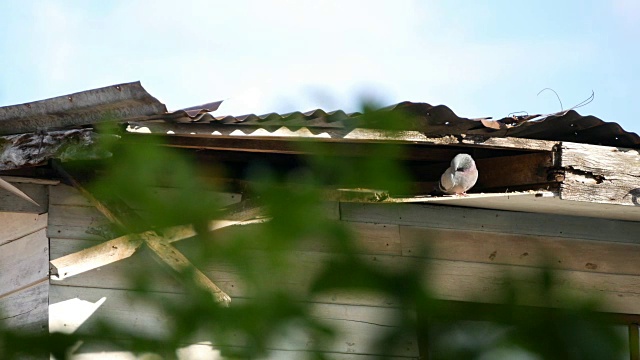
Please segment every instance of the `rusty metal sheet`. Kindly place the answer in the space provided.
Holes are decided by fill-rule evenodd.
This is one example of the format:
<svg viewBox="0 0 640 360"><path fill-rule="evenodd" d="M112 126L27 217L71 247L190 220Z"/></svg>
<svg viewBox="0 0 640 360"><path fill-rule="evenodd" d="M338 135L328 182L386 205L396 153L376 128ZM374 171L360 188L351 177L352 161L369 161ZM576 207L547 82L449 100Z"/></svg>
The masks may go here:
<svg viewBox="0 0 640 360"><path fill-rule="evenodd" d="M379 114L399 112L406 114L402 123L389 124L389 119L398 117L373 116L373 121L366 121L360 112L348 113L340 110L328 112L320 109L304 112L295 112L283 114L271 113L261 115L251 114L236 116L215 114L222 102L217 101L168 113L165 106L145 91L139 82L111 86L29 103L4 107L0 107L0 135L25 133L64 128L71 128L94 124L107 119L118 119L122 122L138 126L150 121L189 127L197 127L201 131L209 125L211 132L232 133L234 129L252 128L275 129L282 127L293 129L305 127L312 133L325 129L384 128L419 131L428 136L463 135L478 135L486 137L517 137L543 140L564 141L633 148L640 148L640 137L635 133L625 131L619 124L606 122L594 116L583 116L573 110L547 116L535 115L517 116L494 120L487 118L474 119L459 117L448 106L423 103L403 102L378 110Z"/></svg>
<svg viewBox="0 0 640 360"><path fill-rule="evenodd" d="M497 120L486 118L474 119L459 117L449 107L442 105L433 106L427 103L402 102L379 110L381 112L401 112L407 115L403 124L394 124L395 129L419 131L429 136L460 135L464 134L491 137L517 137L542 140L563 141L632 148L640 148L640 138L636 133L626 131L618 124L604 121L594 116L583 116L573 110L548 116L532 115L504 118ZM190 123L202 127L208 124L214 130L226 129L225 133L229 133L236 128L241 129L246 126L269 129L273 129L284 126L291 128L305 127L310 130L328 128L352 128L356 127L373 128L387 128L389 124L384 124L385 116L377 117L375 122L364 122L360 113L346 113L342 111L325 112L319 109L307 112L296 112L285 114L272 113L261 115L252 114L239 116L216 116L207 112L196 118L176 118L169 115L163 119L172 122Z"/></svg>
<svg viewBox="0 0 640 360"><path fill-rule="evenodd" d="M23 104L0 107L0 135L16 134L89 125L110 119L123 119L162 114L166 113L166 107L144 89L139 82L134 82L105 87Z"/></svg>

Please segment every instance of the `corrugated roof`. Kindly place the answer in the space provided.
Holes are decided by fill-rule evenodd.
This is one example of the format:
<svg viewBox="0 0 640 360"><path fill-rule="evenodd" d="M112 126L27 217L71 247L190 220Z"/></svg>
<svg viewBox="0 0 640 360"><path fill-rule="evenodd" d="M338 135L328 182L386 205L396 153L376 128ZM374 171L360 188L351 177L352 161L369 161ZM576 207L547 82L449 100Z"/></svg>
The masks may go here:
<svg viewBox="0 0 640 360"><path fill-rule="evenodd" d="M23 104L0 107L0 135L16 134L89 125L109 119L129 119L166 113L166 107L146 91L139 82L135 82L105 87Z"/></svg>
<svg viewBox="0 0 640 360"><path fill-rule="evenodd" d="M539 115L507 117L499 120L462 118L458 116L449 107L442 105L433 106L427 103L404 102L379 110L392 112L400 111L410 115L405 123L395 129L419 131L429 136L450 135L479 135L489 137L517 137L543 140L562 141L634 148L640 147L640 137L635 133L625 131L618 123L606 122L594 116L583 116L574 110L544 116ZM229 133L229 127L241 128L245 126L264 128L276 128L280 127L297 128L301 127L314 128L350 128L361 127L365 128L388 127L388 124L372 123L365 123L362 119L361 113L346 113L340 110L329 112L318 109L313 111L282 114L271 113L262 115L253 114L238 116L216 116L210 113L200 112L198 116L184 117L169 116L164 120L184 124L210 124L213 132L221 126L228 128L223 133Z"/></svg>
<svg viewBox="0 0 640 360"><path fill-rule="evenodd" d="M168 125L174 124L182 129L190 127L231 134L234 129L263 128L268 131L284 127L291 129L308 128L311 133L325 129L388 128L389 124L383 124L384 117L378 117L378 123L364 122L361 113L347 113L340 110L328 112L320 109L306 112L295 112L284 114L271 113L262 115L222 116L215 114L222 102L218 101L168 113L166 107L144 90L139 82L111 86L29 103L4 107L0 107L0 135L23 133L63 128L71 128L94 124L106 119L118 119L138 126L147 122L163 122ZM427 103L402 102L379 111L402 112L410 115L403 124L393 124L394 129L418 131L429 136L462 135L477 135L487 137L517 137L542 140L563 141L633 148L640 148L640 137L635 133L626 131L618 124L604 121L594 116L583 116L573 110L546 116L521 116L507 117L499 120L463 118L457 115L449 107L442 105L433 106Z"/></svg>

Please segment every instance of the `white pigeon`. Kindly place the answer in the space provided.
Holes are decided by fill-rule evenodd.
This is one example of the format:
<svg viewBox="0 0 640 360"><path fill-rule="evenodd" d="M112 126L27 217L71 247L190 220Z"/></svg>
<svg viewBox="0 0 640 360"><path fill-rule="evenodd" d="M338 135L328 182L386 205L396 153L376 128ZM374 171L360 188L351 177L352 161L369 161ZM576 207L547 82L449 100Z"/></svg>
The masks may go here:
<svg viewBox="0 0 640 360"><path fill-rule="evenodd" d="M471 156L463 153L464 154L459 154L454 157L449 168L441 176L439 184L439 190L446 194L466 195L466 192L474 186L478 177L478 173L475 162Z"/></svg>

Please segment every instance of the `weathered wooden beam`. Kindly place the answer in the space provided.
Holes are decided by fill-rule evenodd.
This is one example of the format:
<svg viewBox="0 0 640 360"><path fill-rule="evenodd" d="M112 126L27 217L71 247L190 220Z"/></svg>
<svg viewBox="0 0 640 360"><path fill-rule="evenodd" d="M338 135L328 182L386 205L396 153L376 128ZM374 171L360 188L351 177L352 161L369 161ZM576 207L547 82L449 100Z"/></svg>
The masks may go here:
<svg viewBox="0 0 640 360"><path fill-rule="evenodd" d="M231 298L217 286L203 273L198 269L180 252L167 241L156 234L152 234L145 239L145 243L162 262L168 265L174 270L179 273L188 274L192 276L195 283L202 288L208 290L214 297L217 302L221 303L225 306L229 305Z"/></svg>
<svg viewBox="0 0 640 360"><path fill-rule="evenodd" d="M72 254L67 255L50 261L50 271L52 280L62 280L68 277L80 274L87 271L104 266L109 264L132 256L147 238L156 234L149 232L139 234L122 236L99 244Z"/></svg>
<svg viewBox="0 0 640 360"><path fill-rule="evenodd" d="M465 198L451 198L451 200L442 200L458 206L443 206L427 204L386 204L340 203L340 218L346 221L393 224L459 230L495 232L510 234L551 236L564 238L640 244L640 240L637 235L640 231L640 222L612 220L606 218L586 217L577 216L576 212L570 213L571 208L567 208L564 215L537 213L530 213L534 207L511 207L511 211L460 207L466 202ZM542 197L536 204L544 205L545 201ZM485 200L480 198L478 207L482 207ZM555 204L565 202L557 199ZM508 198L510 194L503 194Z"/></svg>
<svg viewBox="0 0 640 360"><path fill-rule="evenodd" d="M629 244L613 242L592 241L549 236L512 234L494 232L431 228L411 226L399 226L399 235L402 246L402 256L423 257L481 263L536 267L545 265L557 269L636 276L640 276L640 267L635 263L640 256L640 244Z"/></svg>
<svg viewBox="0 0 640 360"><path fill-rule="evenodd" d="M255 142L254 149L268 149L270 144L305 140L310 139L321 142L334 142L338 140L343 143L388 143L457 146L469 146L493 149L507 149L527 151L551 151L558 142L552 141L505 137L501 138L476 135L460 135L430 136L418 131L404 131L361 128L349 129L333 129L329 128L309 130L305 127L297 127L293 130L283 126L273 130L259 129L258 127L225 125L216 127L212 124L174 124L149 122L136 124L145 128L144 134L135 128L130 128L126 130L134 136L149 136L148 133L165 136L169 133L176 135L215 137L221 143L228 139L243 139L243 143ZM218 131L218 135L212 135L213 131ZM267 141L263 145L260 141Z"/></svg>
<svg viewBox="0 0 640 360"><path fill-rule="evenodd" d="M107 206L104 202L99 200L90 192L89 192L77 177L70 174L58 160L52 160L51 165L56 172L67 182L85 197L89 202L92 205L104 216L112 223L115 224L122 229L126 229L126 223L121 219L128 219L127 215L131 215L136 219L138 218L137 214L122 214L125 216L118 216L111 207ZM132 221L133 219L127 220Z"/></svg>
<svg viewBox="0 0 640 360"><path fill-rule="evenodd" d="M565 177L560 188L561 199L589 202L640 206L640 150L564 142L561 146L561 165ZM636 209L629 208L629 211L640 211Z"/></svg>
<svg viewBox="0 0 640 360"><path fill-rule="evenodd" d="M226 159L232 159L243 158L242 153L271 153L278 154L311 155L353 157L370 156L371 144L356 142L344 142L336 140L316 139L315 142L330 143L330 147L314 148L309 146L307 141L277 138L252 139L246 139L242 137L214 136L182 135L168 135L160 136L162 145L178 148L205 150L228 151L236 157L226 154ZM459 151L452 147L439 147L433 146L428 148L413 144L403 144L402 151L398 151L398 158L406 160L435 161L441 161L453 158ZM127 134L123 136L123 141L136 142L144 139L144 137L153 135ZM375 145L390 147L398 146L397 143L380 144ZM219 151L210 154L217 159L221 158Z"/></svg>
<svg viewBox="0 0 640 360"><path fill-rule="evenodd" d="M84 253L80 252L51 263L54 271L59 275L62 271L62 276L69 276L70 271L76 274L98 267L103 262L110 263L131 256L143 242L149 247L160 260L178 272L191 271L197 284L206 290L211 292L215 299L225 305L229 303L230 297L219 289L215 284L189 262L187 258L176 249L169 245L168 241L164 240L154 231L148 231L136 236L115 239L91 248ZM108 205L98 199L84 187L82 183L68 172L55 160L52 165L60 174L95 206L109 221L125 229L139 216L125 204L114 202ZM176 232L182 236L188 236L189 232L184 230ZM119 242L123 242L124 246L121 251L117 251ZM108 256L113 252L113 256ZM54 264L58 263L59 267Z"/></svg>
<svg viewBox="0 0 640 360"><path fill-rule="evenodd" d="M0 188L2 188L23 199L24 200L29 202L39 207L40 205L30 197L19 189L5 180L1 178L0 179Z"/></svg>
<svg viewBox="0 0 640 360"><path fill-rule="evenodd" d="M96 159L111 156L99 148L96 143L100 136L91 129L72 129L74 130L56 131L0 136L0 170L8 170L31 166L43 165L50 159L59 159L63 161L71 160Z"/></svg>
<svg viewBox="0 0 640 360"><path fill-rule="evenodd" d="M34 201L32 202L23 197L18 195L15 191L9 191L5 188L0 187L0 211L17 212L40 214L48 212L48 193L46 185L22 183L19 184L8 184L12 187L16 188L26 196Z"/></svg>
<svg viewBox="0 0 640 360"><path fill-rule="evenodd" d="M107 241L86 249L50 261L51 272L54 280L59 280L85 272L132 256L143 243L158 236L156 232L148 231L143 233L126 235ZM235 205L230 206L221 218L222 220L214 220L209 223L209 230L212 231L239 224L264 214L263 207L252 206L253 202L246 201ZM195 236L197 233L191 224L158 230L167 244Z"/></svg>

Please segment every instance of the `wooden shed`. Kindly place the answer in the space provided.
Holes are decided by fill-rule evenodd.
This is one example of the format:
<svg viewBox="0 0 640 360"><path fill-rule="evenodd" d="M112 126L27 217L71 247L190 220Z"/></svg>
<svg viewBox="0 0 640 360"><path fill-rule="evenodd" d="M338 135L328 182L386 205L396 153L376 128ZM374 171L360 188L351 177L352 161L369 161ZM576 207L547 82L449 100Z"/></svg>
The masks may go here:
<svg viewBox="0 0 640 360"><path fill-rule="evenodd" d="M637 324L640 319L640 168L640 138L615 124L569 110L557 114L508 117L500 120L460 118L445 106L406 102L376 111L380 122L364 121L361 113L313 111L304 113L233 116L217 116L220 101L171 113L137 83L127 83L0 109L0 178L29 196L36 204L0 188L0 320L4 326L36 333L92 331L98 318L107 318L140 333L163 332L163 317L156 309L136 302L128 276L144 270L150 253L176 269L189 265L189 260L174 243L195 234L188 224L163 237L151 231L133 241L129 236L112 238L103 226L119 219L110 208L102 206L60 163L81 156L90 162L105 156L96 145L99 124L106 121L122 124L124 131L119 141L134 143L149 138L161 138L164 145L189 153L203 169L221 164L232 170L214 181L227 183L229 191L217 195L226 217L210 224L212 230L244 223L259 230L261 213L245 190L250 163L265 163L284 173L305 165L303 141L329 145L333 157L358 161L371 155L372 146L398 146L403 149L399 162L407 169L411 180L409 193L395 194L382 190L348 189L337 183L322 205L328 218L348 224L357 235L360 255L367 261L389 265L422 259L421 248L430 245L429 261L432 271L435 296L444 301L496 304L504 273L525 277L549 262L572 294L597 295L605 305L600 311L611 314L619 324L628 326L632 352L637 350ZM320 350L335 359L362 359L374 357L373 346L381 327L393 326L392 318L400 305L387 298L337 293L311 300L316 317L341 329L339 340L318 349L301 338L272 343L272 359L299 358L311 350ZM480 177L468 196L444 196L430 194L454 155L465 152L475 157ZM247 290L226 264L210 263L196 271L199 281L224 303L247 297ZM310 275L329 251L320 243L311 243L295 255L299 262L292 272ZM398 359L428 357L418 333L387 354ZM217 347L242 345L209 343L186 346L177 353L180 358L215 358ZM160 275L149 285L152 290L178 300L183 295L178 280ZM78 359L133 358L132 353L79 347L74 354ZM383 119L398 113L409 114L409 121L391 126ZM159 182L153 186L159 197L178 191ZM305 283L304 275L291 280ZM145 254L140 250L143 242L148 246Z"/></svg>

